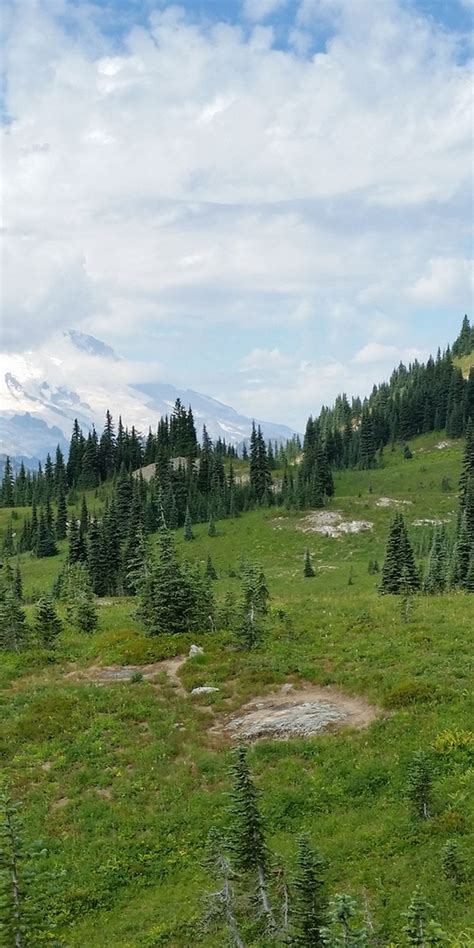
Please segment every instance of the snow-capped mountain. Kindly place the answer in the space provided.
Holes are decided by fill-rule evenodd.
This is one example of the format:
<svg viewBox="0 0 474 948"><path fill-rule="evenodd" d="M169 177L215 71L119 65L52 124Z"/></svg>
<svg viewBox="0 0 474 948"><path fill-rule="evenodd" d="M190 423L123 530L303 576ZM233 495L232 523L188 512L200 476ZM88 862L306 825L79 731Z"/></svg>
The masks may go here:
<svg viewBox="0 0 474 948"><path fill-rule="evenodd" d="M5 454L32 464L52 453L58 443L65 449L69 441L73 421L76 417L85 432L94 424L100 433L107 408L111 411L116 421L121 414L124 423L146 434L150 426L155 430L159 416L170 413L177 397L187 406L192 405L198 436L204 423L212 439L223 438L229 443L238 444L249 438L252 422L249 418L213 398L188 389L179 389L169 383L129 381L133 374L127 361L122 359L105 343L77 330L68 330L53 338L46 349L20 354L0 354L0 457ZM294 433L289 427L268 422L260 422L266 439L286 440Z"/></svg>

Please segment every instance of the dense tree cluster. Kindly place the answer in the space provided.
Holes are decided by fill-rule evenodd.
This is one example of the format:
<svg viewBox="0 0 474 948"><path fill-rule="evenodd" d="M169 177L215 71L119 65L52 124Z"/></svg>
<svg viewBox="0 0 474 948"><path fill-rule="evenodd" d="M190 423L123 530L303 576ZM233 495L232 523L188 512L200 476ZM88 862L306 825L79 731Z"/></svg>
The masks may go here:
<svg viewBox="0 0 474 948"><path fill-rule="evenodd" d="M416 565L412 546L401 512L395 515L389 533L380 586L380 592L409 595L422 588L425 593L431 595L440 594L450 589L474 593L474 423L470 418L467 428L464 455L459 487L459 507L455 533L449 533L443 523L435 524L430 545L426 551L424 541L420 545L420 553L428 553L426 570L422 579Z"/></svg>
<svg viewBox="0 0 474 948"><path fill-rule="evenodd" d="M332 468L371 468L380 463L382 447L399 442L406 443L415 436L433 431L444 431L449 437L461 437L466 431L469 419L474 419L474 367L466 379L452 358L474 351L474 331L466 317L459 337L454 346L423 364L416 361L407 367L401 363L394 371L389 381L373 387L371 395L363 400L355 398L350 402L345 394L338 396L333 406L323 408L314 425L317 433L317 440L323 449Z"/></svg>

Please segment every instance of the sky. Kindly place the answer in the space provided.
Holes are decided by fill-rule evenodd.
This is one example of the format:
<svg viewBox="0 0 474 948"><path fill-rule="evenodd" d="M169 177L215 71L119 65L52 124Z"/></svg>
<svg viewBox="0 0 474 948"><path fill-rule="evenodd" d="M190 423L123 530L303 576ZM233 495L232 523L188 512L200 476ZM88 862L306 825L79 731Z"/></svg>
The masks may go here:
<svg viewBox="0 0 474 948"><path fill-rule="evenodd" d="M58 332L72 326L104 340L130 361L130 381L167 381L212 395L247 414L303 428L305 419L341 392L364 395L400 361L422 358L456 338L464 312L472 316L472 34L474 0L192 0L176 6L160 0L2 0L2 161L4 196L2 256L2 349L13 353L53 346Z"/></svg>

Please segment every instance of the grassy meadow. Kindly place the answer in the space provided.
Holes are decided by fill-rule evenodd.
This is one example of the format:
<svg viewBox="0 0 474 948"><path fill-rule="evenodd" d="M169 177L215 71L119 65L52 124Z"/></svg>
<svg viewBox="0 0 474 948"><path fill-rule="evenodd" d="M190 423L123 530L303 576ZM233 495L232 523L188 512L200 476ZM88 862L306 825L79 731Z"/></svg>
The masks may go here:
<svg viewBox="0 0 474 948"><path fill-rule="evenodd" d="M253 698L290 683L311 682L363 697L382 711L369 728L288 741L265 740L252 745L249 757L258 784L277 890L279 866L290 878L295 859L297 834L306 831L327 862L327 892L349 891L369 914L378 945L404 945L401 917L420 882L451 945L474 945L474 924L467 886L460 895L442 874L441 853L447 839L457 839L467 859L472 853L472 823L474 735L468 731L471 715L474 597L462 594L413 598L407 622L398 598L378 596L378 576L368 573L369 560L382 562L393 506L380 506L380 498L401 502L414 547L430 524L415 526L412 522L439 519L455 524L462 443L426 436L412 442L413 459L386 449L383 469L337 473L332 509L346 520L371 521L373 529L336 538L301 532L296 526L307 513L276 509L255 511L217 524L218 536L210 538L205 524L194 526L195 541L185 543L180 530L175 538L180 554L204 565L209 552L220 578L213 584L218 603L229 592L240 593L239 562L242 554L263 567L270 592L270 618L262 643L251 653L239 651L228 631L146 638L135 616L135 601L128 599L99 600L100 629L89 637L66 629L56 650L0 655L0 750L3 778L22 805L25 839L43 841L56 880L44 910L56 931L44 943L91 948L207 945L214 948L226 944L224 929L203 930L203 896L216 886L202 865L207 833L214 826L225 828L232 744L211 731L212 725ZM141 665L188 652L191 641L202 646L205 654L185 662L179 673L186 695L163 672L158 682L136 681L99 685L80 678L80 671L94 665ZM413 819L406 797L407 766L417 750L429 751L434 765L433 815L421 823ZM63 542L58 556L40 561L28 554L19 557L27 599L50 589L67 552ZM302 561L308 548L317 576L305 580ZM208 684L220 690L210 695L190 696L191 688ZM264 946L250 926L244 932L246 945ZM89 509L100 508L103 498L87 494ZM5 529L11 511L0 510L0 531ZM19 510L15 522L20 527L24 511Z"/></svg>

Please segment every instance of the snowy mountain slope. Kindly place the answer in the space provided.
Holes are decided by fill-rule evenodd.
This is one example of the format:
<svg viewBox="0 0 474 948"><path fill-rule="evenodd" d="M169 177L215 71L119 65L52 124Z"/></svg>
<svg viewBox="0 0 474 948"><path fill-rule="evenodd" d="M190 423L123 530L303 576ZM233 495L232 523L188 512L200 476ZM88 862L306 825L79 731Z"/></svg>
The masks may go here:
<svg viewBox="0 0 474 948"><path fill-rule="evenodd" d="M85 431L94 424L101 431L107 409L111 410L116 422L120 414L128 426L135 425L138 431L146 433L150 425L154 430L160 415L170 414L177 397L187 406L192 405L198 436L205 423L212 439L223 437L229 443L237 444L249 438L252 420L213 398L188 389L181 390L168 383L135 383L129 364L103 342L76 330L69 330L54 337L47 349L20 354L0 354L0 455L30 459L32 463L52 452L58 442L65 448L69 440L73 421L76 417ZM260 422L266 439L286 440L294 434L288 427L268 422Z"/></svg>

